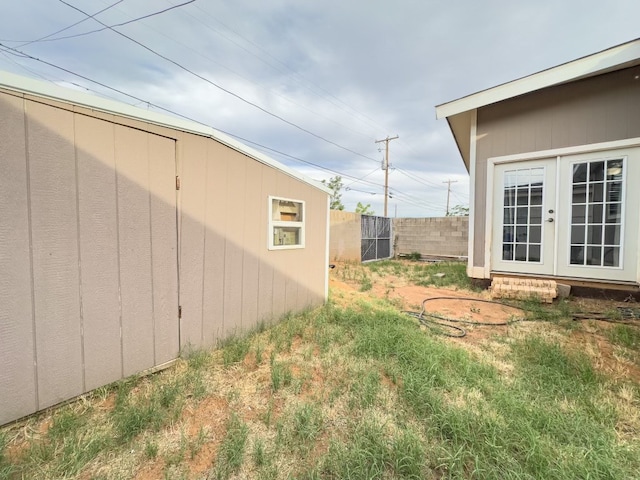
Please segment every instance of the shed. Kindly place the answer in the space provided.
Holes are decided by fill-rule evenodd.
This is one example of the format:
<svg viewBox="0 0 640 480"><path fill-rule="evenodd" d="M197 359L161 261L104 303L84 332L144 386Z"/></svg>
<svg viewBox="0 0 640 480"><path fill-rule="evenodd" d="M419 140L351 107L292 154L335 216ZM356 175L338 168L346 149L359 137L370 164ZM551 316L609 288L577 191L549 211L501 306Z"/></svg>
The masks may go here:
<svg viewBox="0 0 640 480"><path fill-rule="evenodd" d="M328 233L329 191L322 185L209 127L16 75L0 72L0 362L0 425L131 375L168 365L186 349L211 347L226 336L248 330L262 321L278 320L282 315L323 304L328 292Z"/></svg>
<svg viewBox="0 0 640 480"><path fill-rule="evenodd" d="M436 118L446 118L471 178L468 273L472 278L487 279L501 275L529 276L556 279L572 284L634 289L640 284L639 249L640 190L636 187L640 174L640 38L565 64L437 106Z"/></svg>

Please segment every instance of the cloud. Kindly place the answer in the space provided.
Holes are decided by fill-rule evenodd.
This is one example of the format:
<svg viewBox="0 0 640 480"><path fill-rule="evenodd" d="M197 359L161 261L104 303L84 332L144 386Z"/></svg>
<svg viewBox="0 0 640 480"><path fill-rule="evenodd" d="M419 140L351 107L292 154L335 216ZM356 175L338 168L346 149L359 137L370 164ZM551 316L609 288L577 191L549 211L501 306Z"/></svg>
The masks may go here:
<svg viewBox="0 0 640 480"><path fill-rule="evenodd" d="M450 204L468 202L468 176L446 122L435 120L434 106L635 38L640 5L636 0L616 0L605 3L594 0L519 2L492 0L481 2L443 2L432 0L408 0L392 3L375 0L304 2L296 0L238 0L233 2L201 1L122 27L121 31L194 72L301 128L295 127L265 113L110 31L59 41L35 43L21 47L26 52L231 133L345 175L345 184L351 183L342 198L349 209L359 202L371 203L376 212L382 212L384 173L380 168L381 153L374 141L398 134L400 138L390 143L391 214L414 216L444 215L448 180L456 180L451 185ZM24 0L4 5L0 23L3 40L34 40L84 18L60 2ZM0 54L0 68L22 74L41 75L58 82L81 85L131 103L136 102L68 74L6 53ZM126 0L97 17L107 24L119 23L181 2L174 0L159 3L140 0ZM327 179L335 174L267 150L268 154L312 177ZM112 0L74 1L78 8L94 13L110 5ZM101 26L89 20L63 33L82 33Z"/></svg>

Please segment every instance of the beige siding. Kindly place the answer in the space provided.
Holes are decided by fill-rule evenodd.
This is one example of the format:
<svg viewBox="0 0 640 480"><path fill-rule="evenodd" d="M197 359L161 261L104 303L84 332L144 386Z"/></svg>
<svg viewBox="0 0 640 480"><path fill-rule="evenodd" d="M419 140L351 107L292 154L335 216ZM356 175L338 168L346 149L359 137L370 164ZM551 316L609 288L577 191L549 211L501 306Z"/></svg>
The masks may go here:
<svg viewBox="0 0 640 480"><path fill-rule="evenodd" d="M27 154L29 161L32 242L33 256L33 280L36 326L36 341L39 407L44 408L83 392L82 347L82 328L80 316L79 274L76 190L76 178L75 155L73 143L74 133L73 115L65 111L30 102L27 106Z"/></svg>
<svg viewBox="0 0 640 480"><path fill-rule="evenodd" d="M597 77L550 88L481 108L478 112L475 191L474 238L474 266L484 266L484 254L487 159L492 157L640 137L640 86L636 78L640 73L639 66Z"/></svg>
<svg viewBox="0 0 640 480"><path fill-rule="evenodd" d="M75 120L78 175L81 274L84 340L85 382L88 390L119 379L122 375L120 324L118 253L118 222L115 162L114 124L78 115ZM95 162L97 158L101 159L100 163Z"/></svg>
<svg viewBox="0 0 640 480"><path fill-rule="evenodd" d="M22 99L0 95L0 171L0 257L0 334L0 354L2 362L0 373L0 423L4 423L37 410L37 389L35 371L34 325L32 303L29 216L29 204L24 110Z"/></svg>
<svg viewBox="0 0 640 480"><path fill-rule="evenodd" d="M0 215L0 267L4 273L0 283L0 360L7 367L0 371L0 403L0 424L177 357L181 348L211 346L225 336L254 327L261 320L278 319L282 314L323 303L325 296L326 260L327 194L271 166L255 160L212 139L31 96L2 92L0 96ZM268 195L306 201L306 248L268 251ZM181 191L175 189L175 174L181 175ZM177 320L178 302L184 311L182 321Z"/></svg>
<svg viewBox="0 0 640 480"><path fill-rule="evenodd" d="M361 220L361 214L336 210L330 210L330 257L330 261L343 260L361 261L361 235L362 231Z"/></svg>

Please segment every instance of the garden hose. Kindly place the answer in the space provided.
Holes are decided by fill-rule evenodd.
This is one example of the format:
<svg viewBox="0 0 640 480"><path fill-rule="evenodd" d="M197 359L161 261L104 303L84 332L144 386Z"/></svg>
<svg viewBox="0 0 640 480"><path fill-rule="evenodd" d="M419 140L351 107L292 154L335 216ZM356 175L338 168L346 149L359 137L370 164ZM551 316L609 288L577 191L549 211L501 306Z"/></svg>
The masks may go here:
<svg viewBox="0 0 640 480"><path fill-rule="evenodd" d="M510 320L498 322L486 322L454 318L447 317L432 313L427 311L425 304L431 301L444 300L467 301L494 304L503 306L519 310L524 313L526 309L502 302L469 297L457 297L443 296L427 298L422 301L422 312L408 311L402 312L418 320L420 324L441 334L449 337L458 338L464 337L467 333L464 328L456 325L451 325L451 323L458 323L471 325L488 326L507 326L515 323L529 320L524 316ZM622 319L613 319L605 313L595 312L580 312L572 314L573 320L577 321L586 320L593 320L630 325L640 326L637 320L640 319L640 309L618 306L617 308ZM448 330L453 333L447 333Z"/></svg>

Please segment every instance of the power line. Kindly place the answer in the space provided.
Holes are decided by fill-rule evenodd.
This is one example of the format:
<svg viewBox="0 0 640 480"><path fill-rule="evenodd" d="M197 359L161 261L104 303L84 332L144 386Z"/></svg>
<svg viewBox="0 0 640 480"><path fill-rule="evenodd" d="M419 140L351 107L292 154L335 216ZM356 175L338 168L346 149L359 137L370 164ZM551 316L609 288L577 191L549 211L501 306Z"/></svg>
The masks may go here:
<svg viewBox="0 0 640 480"><path fill-rule="evenodd" d="M158 11L139 17L120 23L115 24L98 29L71 35L60 37L35 40L29 43L29 44L37 42L47 42L63 40L84 36L96 33L122 26L137 22L166 12L195 2L197 0L190 0L184 3L172 6L168 8ZM99 21L92 16L93 20Z"/></svg>
<svg viewBox="0 0 640 480"><path fill-rule="evenodd" d="M266 55L273 59L298 78L298 83L306 88L311 92L321 98L343 111L355 117L361 116L360 121L367 124L371 127L381 128L387 131L387 129L368 116L349 105L317 84L292 69L283 62L256 43L245 37L198 6L194 6L206 16L230 31ZM246 52L277 71L283 73L287 73L268 62L262 57L256 54L237 42L215 29L198 17L192 15L187 12L182 12L205 26L208 29L216 33ZM346 107L349 111L305 85L299 80L301 79L308 83ZM363 119L369 120L364 122Z"/></svg>
<svg viewBox="0 0 640 480"><path fill-rule="evenodd" d="M95 21L108 28L112 31L136 44L155 55L174 65L184 71L219 89L245 103L254 107L270 116L279 120L295 128L336 147L363 158L376 162L378 161L374 159L330 140L288 120L264 108L257 104L246 99L240 95L233 92L227 89L207 78L191 70L177 62L147 46L127 35L110 27L94 17ZM84 11L70 4L64 0L58 0L62 3L86 15Z"/></svg>
<svg viewBox="0 0 640 480"><path fill-rule="evenodd" d="M137 101L184 119L195 122L202 125L209 126L193 118L153 103L149 101L80 74L55 64L43 60L0 43L0 47L4 49L4 52L23 58L27 58L44 64L65 72ZM355 176L326 167L267 146L227 131L213 127L218 131L246 143L277 154L292 160L306 164L330 173L354 180L352 183L362 183L381 188L385 187L380 184L363 179L378 170L377 169L364 176L359 178ZM406 203L422 208L433 208L430 204L410 195L399 191L395 190L389 194Z"/></svg>
<svg viewBox="0 0 640 480"><path fill-rule="evenodd" d="M19 41L15 40L0 40L13 43L22 43L16 47L20 48L36 42L42 41L53 36L63 32L71 28L91 19L94 19L94 17L110 9L123 2L125 0L119 0L114 3L106 7L92 15L90 15L68 26L47 35L34 40L28 40L30 41L22 40Z"/></svg>

